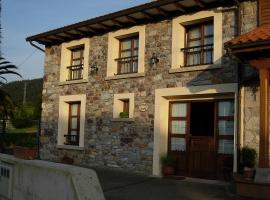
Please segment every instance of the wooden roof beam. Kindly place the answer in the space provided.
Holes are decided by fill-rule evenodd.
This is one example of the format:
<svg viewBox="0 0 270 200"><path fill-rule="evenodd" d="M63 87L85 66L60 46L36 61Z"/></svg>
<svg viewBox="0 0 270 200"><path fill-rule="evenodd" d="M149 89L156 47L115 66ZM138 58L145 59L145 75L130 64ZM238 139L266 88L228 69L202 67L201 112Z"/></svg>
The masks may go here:
<svg viewBox="0 0 270 200"><path fill-rule="evenodd" d="M186 12L186 10L184 6L178 2L175 2L174 4L177 8L178 10L184 13Z"/></svg>
<svg viewBox="0 0 270 200"><path fill-rule="evenodd" d="M72 39L74 37L78 37L83 35L81 34L76 34L66 31L64 32L63 33L69 36L72 36Z"/></svg>
<svg viewBox="0 0 270 200"><path fill-rule="evenodd" d="M86 26L87 30L93 33L96 33L96 30L93 28L89 26Z"/></svg>
<svg viewBox="0 0 270 200"><path fill-rule="evenodd" d="M63 42L71 38L57 35L53 35L48 37L49 38L59 40Z"/></svg>
<svg viewBox="0 0 270 200"><path fill-rule="evenodd" d="M89 32L88 31L84 31L79 29L74 30L80 34L87 36L89 35Z"/></svg>
<svg viewBox="0 0 270 200"><path fill-rule="evenodd" d="M152 18L154 17L150 14L144 11L141 11L142 15L144 15L144 17L150 20L154 19Z"/></svg>
<svg viewBox="0 0 270 200"><path fill-rule="evenodd" d="M115 19L111 19L111 20L115 26L122 27L123 27L123 24L119 21Z"/></svg>
<svg viewBox="0 0 270 200"><path fill-rule="evenodd" d="M163 9L159 7L156 8L156 9L160 14L164 16L168 16L168 12Z"/></svg>
<svg viewBox="0 0 270 200"><path fill-rule="evenodd" d="M99 23L96 25L100 25L98 26L103 27L101 28L106 30L111 28L111 27L103 23Z"/></svg>
<svg viewBox="0 0 270 200"><path fill-rule="evenodd" d="M128 16L124 16L127 18L128 22L135 23L133 24L137 23L137 20L133 17L126 15Z"/></svg>
<svg viewBox="0 0 270 200"><path fill-rule="evenodd" d="M205 3L204 3L200 0L194 0L194 1L199 7L204 8L205 8Z"/></svg>

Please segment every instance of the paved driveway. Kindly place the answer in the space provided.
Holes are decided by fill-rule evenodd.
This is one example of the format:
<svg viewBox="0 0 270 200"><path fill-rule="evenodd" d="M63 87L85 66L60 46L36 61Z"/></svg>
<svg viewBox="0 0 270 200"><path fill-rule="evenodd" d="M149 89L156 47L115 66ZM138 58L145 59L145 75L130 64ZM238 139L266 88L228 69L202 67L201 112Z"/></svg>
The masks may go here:
<svg viewBox="0 0 270 200"><path fill-rule="evenodd" d="M102 168L95 168L100 180L105 196L107 200L242 200L247 198L236 197L231 191L231 185L217 182L212 183L189 179L184 180L180 180L164 179L148 177L136 174L129 173L114 169Z"/></svg>

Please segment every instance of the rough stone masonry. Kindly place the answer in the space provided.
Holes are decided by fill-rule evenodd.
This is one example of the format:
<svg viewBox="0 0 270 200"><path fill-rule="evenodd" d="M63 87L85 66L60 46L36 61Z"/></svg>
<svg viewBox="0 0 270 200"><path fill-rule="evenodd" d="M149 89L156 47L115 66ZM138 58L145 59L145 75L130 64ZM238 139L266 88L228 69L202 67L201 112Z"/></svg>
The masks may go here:
<svg viewBox="0 0 270 200"><path fill-rule="evenodd" d="M88 82L79 84L59 85L59 80L61 49L61 45L57 45L46 48L43 92L42 115L41 147L40 151L41 159L46 160L59 162L63 156L67 155L75 160L75 164L86 165L101 165L114 166L147 174L151 174L152 170L153 148L155 89L162 88L229 83L233 83L237 82L237 67L235 61L232 61L227 57L222 58L222 64L221 68L212 70L185 72L186 73L168 73L171 66L172 38L172 20L168 19L157 23L152 23L146 24L145 74L145 77L111 80L105 80L106 76L108 39L108 34L92 37L90 40L89 66L96 62L99 68L97 74L93 74L89 72ZM74 95L77 94L87 94L85 129L85 146L83 151L71 150L57 149L57 136L59 96L64 95ZM135 93L135 108L134 115L135 121L129 122L120 122L112 121L113 111L113 95L118 93ZM256 2L250 1L241 4L242 28L242 32L246 32L252 29L256 26L257 20L256 14L257 8ZM223 9L223 43L231 39L235 36L237 28L235 21L236 14L234 8ZM151 67L149 60L154 52L161 60L155 67ZM138 110L141 104L146 108L144 112Z"/></svg>

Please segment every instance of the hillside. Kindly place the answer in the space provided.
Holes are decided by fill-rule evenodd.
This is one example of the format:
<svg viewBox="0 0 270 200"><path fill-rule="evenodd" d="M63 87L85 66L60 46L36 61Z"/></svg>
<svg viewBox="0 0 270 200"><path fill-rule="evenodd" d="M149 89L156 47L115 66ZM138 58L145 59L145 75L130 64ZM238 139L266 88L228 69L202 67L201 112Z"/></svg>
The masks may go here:
<svg viewBox="0 0 270 200"><path fill-rule="evenodd" d="M42 78L38 79L26 80L20 81L16 81L8 83L2 87L6 92L10 94L15 104L20 105L23 103L24 87L25 83L27 84L26 91L26 103L29 104L37 106L39 106L41 103L42 86L43 80Z"/></svg>

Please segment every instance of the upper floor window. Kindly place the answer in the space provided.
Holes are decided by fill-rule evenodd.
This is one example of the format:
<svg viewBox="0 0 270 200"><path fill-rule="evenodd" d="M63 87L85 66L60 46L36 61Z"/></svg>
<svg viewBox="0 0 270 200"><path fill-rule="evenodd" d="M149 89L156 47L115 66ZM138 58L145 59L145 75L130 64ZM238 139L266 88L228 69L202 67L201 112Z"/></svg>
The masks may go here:
<svg viewBox="0 0 270 200"><path fill-rule="evenodd" d="M203 65L212 64L213 62L213 44L214 38L213 23L214 22L210 21L206 22L189 26L186 27L186 47L182 49L181 49L184 53L184 66L190 66Z"/></svg>
<svg viewBox="0 0 270 200"><path fill-rule="evenodd" d="M84 57L84 47L82 46L70 50L71 52L71 65L67 67L68 71L68 79L66 80L76 80L83 79L83 75Z"/></svg>
<svg viewBox="0 0 270 200"><path fill-rule="evenodd" d="M221 11L211 10L206 10L186 15L182 15L173 19L172 32L172 66L169 73L186 72L199 70L216 69L222 67L223 47L224 38L223 37L223 16Z"/></svg>
<svg viewBox="0 0 270 200"><path fill-rule="evenodd" d="M87 82L88 76L90 43L90 39L88 38L82 38L84 39L69 41L71 42L66 42L61 45L61 53L60 74L60 83L63 84L69 84L81 82Z"/></svg>
<svg viewBox="0 0 270 200"><path fill-rule="evenodd" d="M145 68L145 25L141 26L134 26L130 28L125 29L121 29L113 32L110 32L108 36L108 50L107 71L107 75L106 80L116 79L121 78L128 78L135 77L144 76Z"/></svg>
<svg viewBox="0 0 270 200"><path fill-rule="evenodd" d="M137 73L138 71L138 64L139 44L139 36L135 36L131 37L122 39L119 40L119 57L120 58L116 59L117 63L117 74L122 74Z"/></svg>

